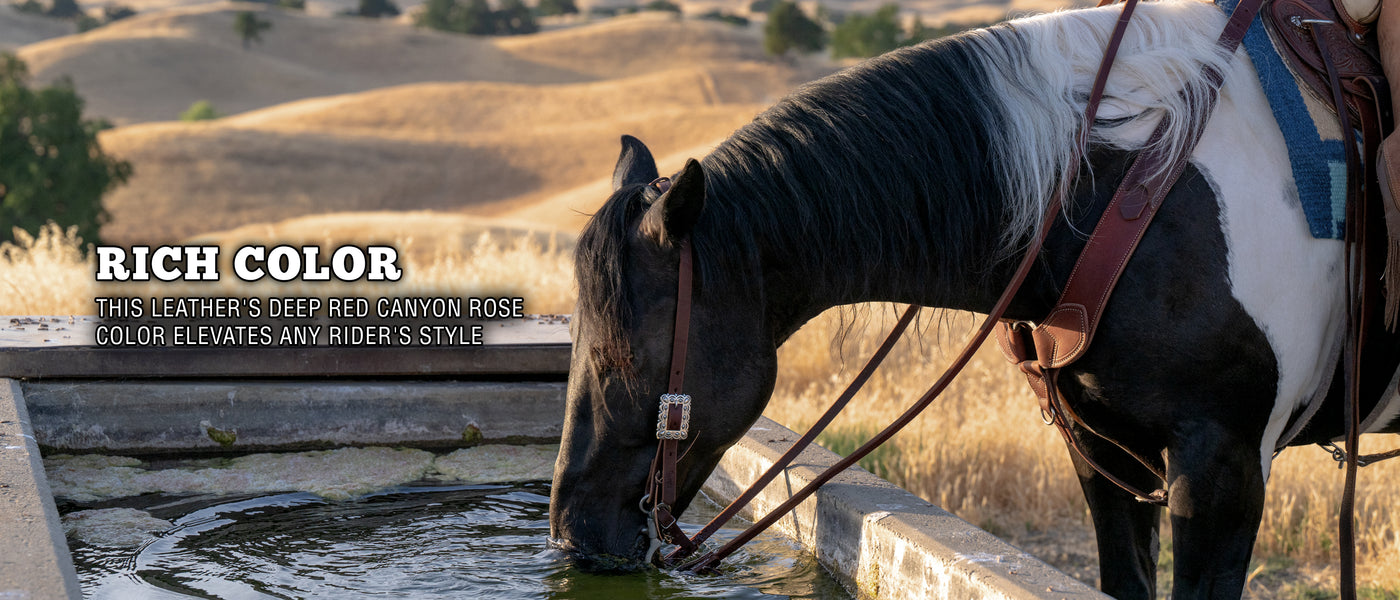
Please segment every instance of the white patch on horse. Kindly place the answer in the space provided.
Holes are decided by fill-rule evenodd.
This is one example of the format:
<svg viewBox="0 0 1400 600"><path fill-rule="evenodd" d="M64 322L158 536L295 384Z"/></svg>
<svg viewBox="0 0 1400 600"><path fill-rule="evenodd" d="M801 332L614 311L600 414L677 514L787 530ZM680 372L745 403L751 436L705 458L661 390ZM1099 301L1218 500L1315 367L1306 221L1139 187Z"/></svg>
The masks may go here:
<svg viewBox="0 0 1400 600"><path fill-rule="evenodd" d="M1161 141L1175 155L1182 151L1192 108L1202 103L1181 93L1200 94L1202 67L1209 63L1228 76L1212 122L1192 154L1193 161L1212 183L1221 207L1221 225L1228 248L1229 277L1233 295L1262 330L1274 352L1279 371L1275 401L1260 447L1262 476L1268 477L1273 451L1290 417L1321 392L1333 369L1342 313L1341 242L1311 238L1298 198L1280 129L1273 119L1253 67L1242 49L1233 57L1223 55L1215 42L1227 18L1214 5L1190 0L1171 0L1139 4L1115 61L1091 141L1126 149L1140 149L1165 114L1175 126ZM1037 228L1073 155L1073 145L1102 50L1122 9L1117 5L1017 20L976 37L988 71L1006 113L1005 137L995 145L1014 208L1008 245Z"/></svg>
<svg viewBox="0 0 1400 600"><path fill-rule="evenodd" d="M976 46L1000 105L1002 137L992 145L1013 212L1005 239L1009 251L1037 228L1073 157L1085 105L1102 57L1102 51L1121 13L1121 5L1049 14L1010 21L1006 26L973 33L969 41ZM1101 111L1091 141L1126 148L1140 147L1150 131L1140 127L1144 121L1154 124L1166 113L1178 125L1162 141L1178 155L1184 147L1186 117L1199 102L1182 96L1181 91L1201 92L1201 67L1209 63L1223 69L1228 60L1215 42L1226 18L1213 5L1192 0L1167 0L1139 5L1127 30L1105 90Z"/></svg>
<svg viewBox="0 0 1400 600"><path fill-rule="evenodd" d="M1220 219L1227 246L1230 284L1233 295L1262 330L1274 352L1278 370L1277 394L1260 446L1262 474L1267 481L1274 450L1291 416L1305 407L1315 394L1323 394L1337 361L1334 352L1343 321L1342 242L1312 238L1299 200L1282 134L1271 113L1251 62L1241 49L1228 76L1218 107L1193 155L1193 162L1213 185L1221 210Z"/></svg>

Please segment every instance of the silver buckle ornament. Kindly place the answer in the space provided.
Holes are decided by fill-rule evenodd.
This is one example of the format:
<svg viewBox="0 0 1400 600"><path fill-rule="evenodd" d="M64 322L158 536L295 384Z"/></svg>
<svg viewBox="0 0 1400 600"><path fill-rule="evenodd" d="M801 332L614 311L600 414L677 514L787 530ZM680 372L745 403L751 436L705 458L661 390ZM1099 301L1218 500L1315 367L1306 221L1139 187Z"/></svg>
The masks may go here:
<svg viewBox="0 0 1400 600"><path fill-rule="evenodd" d="M691 402L691 396L684 394L665 394L660 397L659 415L656 432L657 439L683 440L687 438L690 418ZM682 407L681 422L678 429L667 429L667 421L669 410L673 405Z"/></svg>

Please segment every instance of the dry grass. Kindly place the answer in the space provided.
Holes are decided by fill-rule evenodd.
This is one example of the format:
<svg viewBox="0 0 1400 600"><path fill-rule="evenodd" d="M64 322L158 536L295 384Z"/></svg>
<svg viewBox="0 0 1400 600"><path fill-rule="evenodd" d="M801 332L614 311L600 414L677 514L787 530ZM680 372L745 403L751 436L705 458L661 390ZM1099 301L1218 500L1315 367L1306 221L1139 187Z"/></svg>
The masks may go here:
<svg viewBox="0 0 1400 600"><path fill-rule="evenodd" d="M469 247L440 247L433 251L419 248L411 236L379 240L407 250L399 262L405 278L395 283L310 283L242 282L227 276L217 282L131 283L98 283L94 281L95 264L91 257L85 257L80 240L55 226L46 227L37 238L20 233L15 243L0 244L0 314L42 315L97 314L92 299L99 296L305 296L358 295L367 297L424 295L437 296L516 296L525 298L526 313L571 313L574 294L570 253L553 238L522 235L511 238L494 237L490 231L482 232ZM347 240L327 238L278 239L275 243L318 243L324 248L335 248ZM231 238L219 255L225 260L232 256L234 244L250 243L247 238ZM220 272L231 273L231 268L221 264Z"/></svg>
<svg viewBox="0 0 1400 600"><path fill-rule="evenodd" d="M1097 568L1076 569L1076 558L1092 554L1092 528L1074 473L1057 433L1040 422L1034 398L1022 378L992 346L984 347L940 400L883 448L861 463L866 468L980 526L1024 546L1089 581L1096 579ZM1342 478L1330 456L1314 447L1291 448L1275 461L1255 556L1249 596L1259 598L1307 597L1336 587L1337 517ZM767 415L799 431L813 422L837 395L881 340L896 316L885 306L867 311L831 311L808 324L780 350L782 370ZM916 400L937 377L975 324L968 315L950 315L920 342L906 339L892 352L882 370L819 442L841 453L852 451ZM1359 477L1357 518L1362 584L1374 598L1394 598L1400 591L1400 471L1400 459L1364 468ZM1395 436L1371 436L1363 451L1381 451L1395 444ZM856 325L842 343L843 322L853 321Z"/></svg>

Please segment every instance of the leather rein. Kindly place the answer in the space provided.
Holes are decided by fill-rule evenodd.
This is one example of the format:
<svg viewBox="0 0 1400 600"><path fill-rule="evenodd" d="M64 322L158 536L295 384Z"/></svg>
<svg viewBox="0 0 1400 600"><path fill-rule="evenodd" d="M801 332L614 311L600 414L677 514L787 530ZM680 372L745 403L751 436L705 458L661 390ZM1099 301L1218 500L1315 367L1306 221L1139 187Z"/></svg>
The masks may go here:
<svg viewBox="0 0 1400 600"><path fill-rule="evenodd" d="M1140 499L1163 505L1167 493L1161 489L1146 494L1125 484L1085 457L1068 427L1076 418L1054 391L1057 371L1077 359L1088 345L1108 295L1146 227L1187 162L1186 154L1173 158L1149 150L1138 156L1109 205L1070 278L1059 304L1040 327L1002 323L1003 315L1035 265L1077 175L1113 62L1138 0L1127 0L1107 45L1090 94L1072 159L1055 195L1048 201L1041 226L1026 246L1025 253L1006 288L972 337L931 388L896 420L856 450L825 471L775 509L728 542L690 562L681 564L752 500L812 442L867 381L921 309L919 305L909 305L884 342L830 408L799 440L745 491L692 538L683 533L672 511L676 498L676 469L680 441L688 438L691 397L683 393L693 287L693 251L689 239L680 239L676 314L668 390L661 396L656 434L659 442L640 507L649 517L647 526L651 541L645 558L649 562L664 542L678 546L663 559L664 565L704 572L769 527L831 479L877 448L919 415L952 382L999 323L1003 325L1003 350L1022 343L1019 364L1042 399L1042 410L1048 421L1057 425L1072 449L1101 473ZM1217 42L1222 51L1233 54L1263 0L1241 0ZM1198 122L1193 124L1190 147L1198 140L1213 106L1224 75L1207 67L1208 99ZM1167 129L1165 121L1153 132L1147 147L1154 148ZM1103 289L1099 302L1076 302L1077 298ZM663 193L671 186L668 178L660 178L650 184ZM1070 321L1086 323L1082 329L1069 325Z"/></svg>

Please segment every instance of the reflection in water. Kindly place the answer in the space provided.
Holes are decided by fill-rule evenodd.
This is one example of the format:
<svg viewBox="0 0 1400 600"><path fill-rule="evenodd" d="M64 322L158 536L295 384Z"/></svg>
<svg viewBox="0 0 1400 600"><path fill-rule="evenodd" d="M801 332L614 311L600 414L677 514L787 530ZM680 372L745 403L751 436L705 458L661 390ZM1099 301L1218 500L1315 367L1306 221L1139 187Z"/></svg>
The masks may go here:
<svg viewBox="0 0 1400 600"><path fill-rule="evenodd" d="M139 548L111 548L71 541L84 592L90 598L348 598L370 596L422 598L599 598L847 598L846 592L790 540L777 534L764 535L727 561L723 574L707 576L646 570L624 575L591 575L572 568L559 552L543 549L548 530L548 485L540 484L396 488L354 500L331 502L311 494L294 493L201 504L205 507L188 513L191 500L154 497L168 502L147 509L174 522L176 527ZM686 520L704 522L714 511L698 501ZM736 531L725 530L714 543L721 543Z"/></svg>

